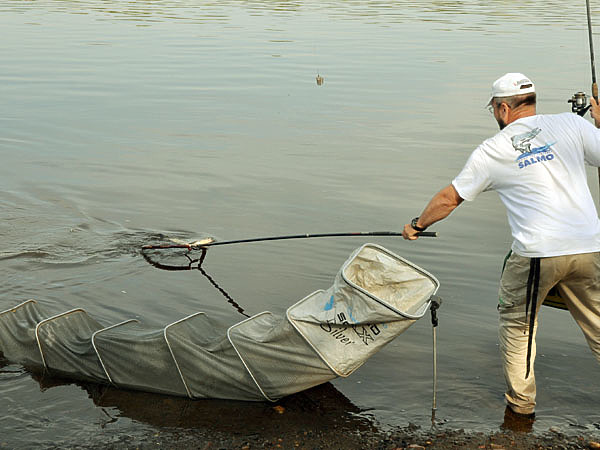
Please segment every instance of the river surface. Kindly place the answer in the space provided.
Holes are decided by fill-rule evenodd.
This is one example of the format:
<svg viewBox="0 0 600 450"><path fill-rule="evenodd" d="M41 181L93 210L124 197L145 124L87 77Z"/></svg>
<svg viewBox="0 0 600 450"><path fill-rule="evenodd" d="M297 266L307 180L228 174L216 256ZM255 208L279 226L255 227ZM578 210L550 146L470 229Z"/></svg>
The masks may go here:
<svg viewBox="0 0 600 450"><path fill-rule="evenodd" d="M163 236L190 240L209 235L221 240L288 234L401 229L462 167L470 152L498 127L485 108L492 80L509 71L522 71L537 83L540 113L568 111L567 99L578 90L589 90L590 74L584 1L261 1L218 1L4 0L0 5L0 311L32 297L56 314L79 306L106 325L134 317L156 328L200 310L231 325L244 318L198 271L165 272L148 265L138 248ZM267 310L278 314L314 290L326 288L351 252L366 241L377 243L430 271L441 281L440 295L438 420L449 427L481 431L497 430L502 421L504 385L497 342L497 288L500 269L511 240L503 207L493 192L462 206L436 228L440 237L408 243L398 238L335 238L222 246L210 250L203 267L248 315ZM45 385L22 367L0 360L0 446L72 445L82 441L102 443L115 436L152 432L171 422L151 421L116 402L105 405L78 384ZM412 423L427 427L431 411L431 323L426 316L351 376L332 382L340 396L381 428ZM600 370L569 313L546 308L541 312L536 367L538 398L536 431L552 427L564 432L595 432L600 426L598 379ZM240 414L240 403L220 401L217 408L224 416ZM598 198L597 174L588 171L594 197ZM259 415L264 406L241 408ZM143 394L135 399L144 408Z"/></svg>

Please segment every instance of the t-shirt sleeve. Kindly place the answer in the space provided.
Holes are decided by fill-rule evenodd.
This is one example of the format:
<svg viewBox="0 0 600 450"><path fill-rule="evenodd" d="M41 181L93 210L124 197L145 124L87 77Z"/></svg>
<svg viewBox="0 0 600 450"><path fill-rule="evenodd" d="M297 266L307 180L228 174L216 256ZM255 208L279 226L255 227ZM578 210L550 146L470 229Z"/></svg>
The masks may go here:
<svg viewBox="0 0 600 450"><path fill-rule="evenodd" d="M586 163L593 166L600 167L600 129L597 128L588 121L583 119L578 123L581 123L581 129L584 154L584 158Z"/></svg>
<svg viewBox="0 0 600 450"><path fill-rule="evenodd" d="M458 175L452 182L460 197L466 200L471 201L475 199L481 192L491 189L492 183L489 172L489 168L484 159L481 145L471 154L464 167Z"/></svg>

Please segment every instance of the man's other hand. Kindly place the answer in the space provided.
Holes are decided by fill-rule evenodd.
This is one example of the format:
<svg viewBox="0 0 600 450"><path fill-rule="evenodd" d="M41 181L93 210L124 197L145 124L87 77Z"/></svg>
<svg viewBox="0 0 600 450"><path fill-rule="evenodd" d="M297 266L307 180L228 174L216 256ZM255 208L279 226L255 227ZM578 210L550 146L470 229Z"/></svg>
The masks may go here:
<svg viewBox="0 0 600 450"><path fill-rule="evenodd" d="M591 111L591 115L594 120L596 128L600 128L600 106L593 97L590 97Z"/></svg>

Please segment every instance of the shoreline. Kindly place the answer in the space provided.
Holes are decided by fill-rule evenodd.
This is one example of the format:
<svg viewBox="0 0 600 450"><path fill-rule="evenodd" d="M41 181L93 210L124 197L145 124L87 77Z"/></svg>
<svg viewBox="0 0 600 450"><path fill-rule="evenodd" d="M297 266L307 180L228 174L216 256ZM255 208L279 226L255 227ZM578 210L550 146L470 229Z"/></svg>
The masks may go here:
<svg viewBox="0 0 600 450"><path fill-rule="evenodd" d="M108 420L102 425L86 434L84 445L80 435L65 435L61 440L39 442L36 448L123 449L244 449L362 449L385 450L411 449L536 449L600 449L600 424L593 424L599 431L571 432L552 428L533 431L535 419L523 417L506 410L503 423L494 431L473 431L452 428L441 422L433 428L411 424L388 427L384 430L331 384L326 383L284 398L274 403L212 400L208 399L198 401L164 395L118 389L110 386L46 376L30 372L32 379L38 382L41 391L60 386L75 384L84 390L95 407L103 410ZM0 435L0 448L19 448L20 443L4 439ZM133 426L124 425L119 418L126 418L137 424Z"/></svg>
<svg viewBox="0 0 600 450"><path fill-rule="evenodd" d="M447 450L470 449L518 449L529 450L552 449L600 449L600 443L591 436L585 435L568 436L559 432L547 431L541 434L509 431L489 433L452 430L423 431L417 427L409 426L385 433L353 429L341 426L332 428L300 429L268 435L237 433L230 434L204 430L180 430L166 429L138 437L122 436L116 441L109 444L101 443L75 448L96 449L148 449L152 448L187 449L239 449L244 450L265 448L274 449L321 449L325 450L342 449L395 450L406 449L442 449Z"/></svg>
<svg viewBox="0 0 600 450"><path fill-rule="evenodd" d="M123 416L153 426L152 431L135 436L127 435L115 436L115 442L94 443L86 448L141 449L159 448L180 449L255 449L259 448L310 449L371 449L375 450L416 449L581 449L600 448L600 426L598 433L580 433L568 434L552 428L533 432L534 420L505 412L504 421L498 431L480 432L448 428L442 424L432 429L412 424L382 430L328 382L271 404L262 403L207 401L197 402L153 394L143 394L96 385L94 389L86 387L97 407L117 407Z"/></svg>

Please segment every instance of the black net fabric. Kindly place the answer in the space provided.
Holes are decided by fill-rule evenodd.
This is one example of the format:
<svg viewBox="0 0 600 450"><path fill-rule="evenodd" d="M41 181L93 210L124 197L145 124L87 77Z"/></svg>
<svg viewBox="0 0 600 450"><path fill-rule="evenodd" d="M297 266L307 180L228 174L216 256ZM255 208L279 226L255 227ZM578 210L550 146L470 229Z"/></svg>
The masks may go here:
<svg viewBox="0 0 600 450"><path fill-rule="evenodd" d="M185 387L174 363L165 340L163 330L148 328L136 321L132 321L100 332L94 337L94 343L97 354L106 372L106 376L115 386L133 389L183 396L187 395Z"/></svg>
<svg viewBox="0 0 600 450"><path fill-rule="evenodd" d="M225 328L220 324L211 320L205 313L197 313L166 328L165 334L174 358L193 397L198 398L217 398L256 401L264 400L263 396L224 332Z"/></svg>
<svg viewBox="0 0 600 450"><path fill-rule="evenodd" d="M37 324L50 317L37 304L34 300L29 300L1 313L0 314L0 350L8 360L21 364L27 367L38 367L42 365L42 360L35 334Z"/></svg>
<svg viewBox="0 0 600 450"><path fill-rule="evenodd" d="M44 366L52 368L61 375L77 374L78 378L95 380L103 378L103 371L96 356L91 339L94 333L104 327L86 314L85 310L77 309L44 320L37 325L36 338Z"/></svg>

